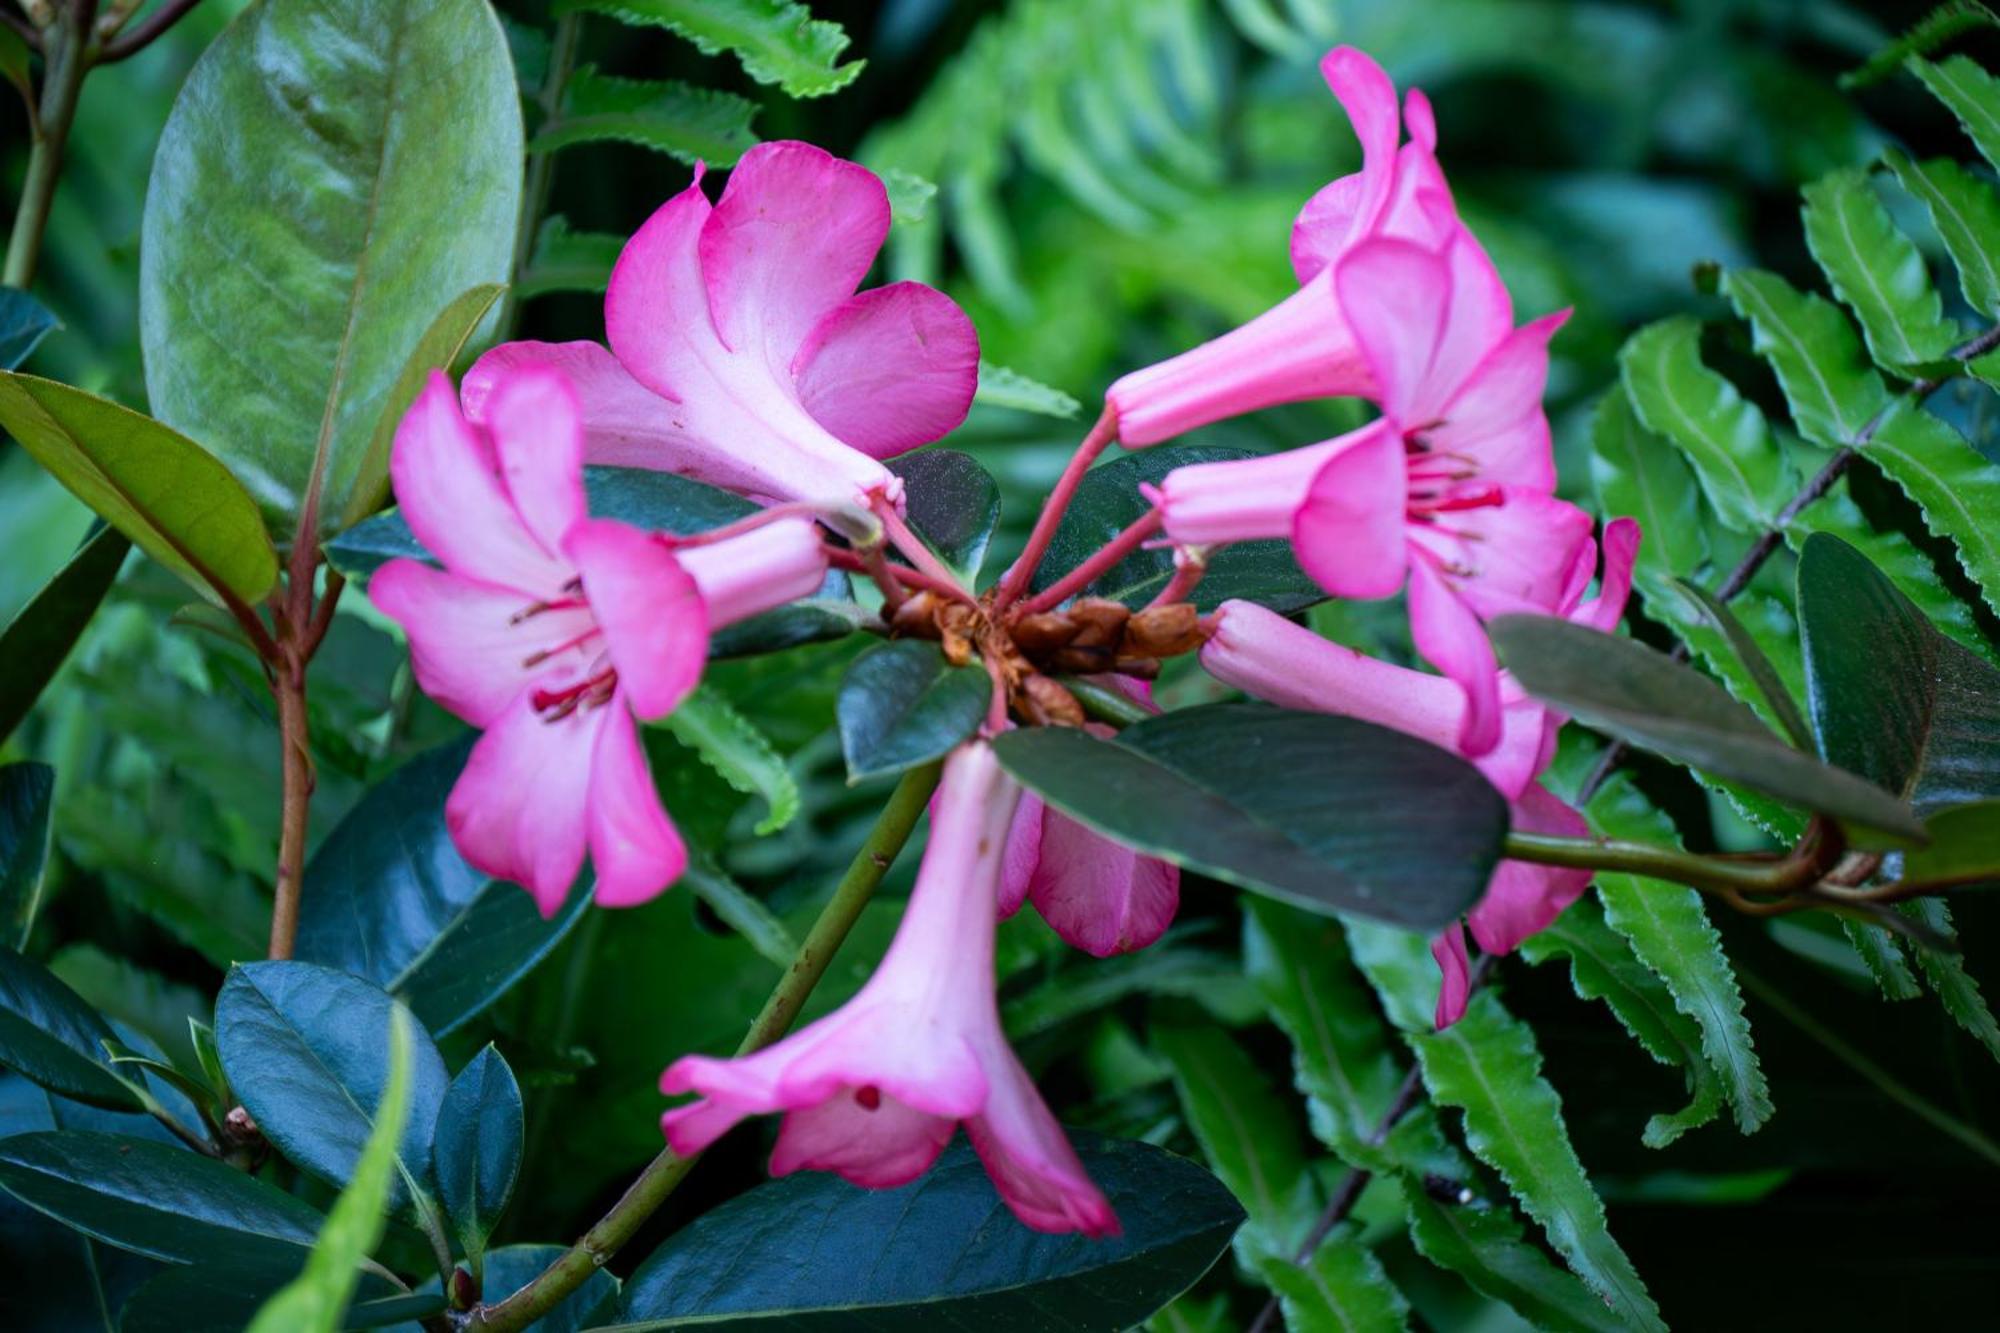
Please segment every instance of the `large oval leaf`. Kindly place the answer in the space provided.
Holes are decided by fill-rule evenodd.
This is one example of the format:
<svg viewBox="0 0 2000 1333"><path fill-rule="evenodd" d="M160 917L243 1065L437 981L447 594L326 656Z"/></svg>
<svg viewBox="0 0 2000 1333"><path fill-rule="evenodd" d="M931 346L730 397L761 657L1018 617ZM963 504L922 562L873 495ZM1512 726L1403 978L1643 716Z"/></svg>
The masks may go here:
<svg viewBox="0 0 2000 1333"><path fill-rule="evenodd" d="M323 487L322 524L335 524L346 511L382 412L407 361L440 310L471 286L507 280L520 201L522 129L512 64L500 25L483 0L382 0L361 6L314 0L263 0L230 24L189 73L161 138L146 198L141 254L141 328L150 401L161 418L204 441L233 467L266 512L289 530L316 473Z"/></svg>
<svg viewBox="0 0 2000 1333"><path fill-rule="evenodd" d="M1506 802L1467 761L1416 739L1359 720L1245 704L1223 704L1178 711L1139 723L1107 742L1073 730L1049 728L1010 732L994 741L1003 766L1049 803L1107 836L1171 862L1318 912L1350 912L1425 931L1443 927L1469 908L1486 888L1507 827Z"/></svg>
<svg viewBox="0 0 2000 1333"><path fill-rule="evenodd" d="M702 1217L656 1250L627 1281L621 1308L631 1332L697 1325L708 1333L742 1333L752 1329L909 1331L1115 1333L1133 1327L1196 1281L1220 1254L1245 1215L1226 1188L1201 1167L1151 1145L1075 1135L1083 1164L1117 1210L1126 1230L1113 1241L1032 1232L1007 1215L974 1152L963 1141L950 1147L921 1179L895 1190L865 1191L824 1173L802 1173L758 1188Z"/></svg>
<svg viewBox="0 0 2000 1333"><path fill-rule="evenodd" d="M207 597L221 590L248 604L258 602L276 582L277 555L253 497L222 463L193 440L147 416L66 385L13 372L0 372L0 424L44 467L105 520Z"/></svg>
<svg viewBox="0 0 2000 1333"><path fill-rule="evenodd" d="M330 1183L345 1185L362 1155L387 1088L390 1069L390 1024L397 1002L379 988L346 974L305 962L267 961L234 968L217 999L215 1031L225 1075L263 1134L293 1163ZM398 1207L410 1202L409 1182L425 1189L430 1180L434 1128L448 1080L443 1060L427 1034L412 1032L412 1096L398 1156L401 1169L389 1195Z"/></svg>
<svg viewBox="0 0 2000 1333"><path fill-rule="evenodd" d="M444 817L445 799L463 767L473 742L471 737L424 752L374 786L329 835L308 865L295 956L367 979L404 1001L429 1030L443 1036L483 1010L530 971L573 928L590 901L591 880L583 879L553 919L543 919L527 892L469 866L450 840Z"/></svg>
<svg viewBox="0 0 2000 1333"><path fill-rule="evenodd" d="M116 1110L137 1111L142 1105L133 1090L112 1072L102 1042L117 1039L109 1026L85 1001L44 967L10 948L0 948L0 1062L47 1089L90 1104Z"/></svg>
<svg viewBox="0 0 2000 1333"><path fill-rule="evenodd" d="M917 640L900 640L875 647L855 660L842 681L835 709L851 783L894 773L943 756L977 729L991 700L992 683L983 668L949 666L935 644Z"/></svg>
<svg viewBox="0 0 2000 1333"><path fill-rule="evenodd" d="M969 583L977 574L1001 514L1001 492L995 479L970 456L953 450L927 449L893 460L888 467L905 481L909 524L957 575Z"/></svg>

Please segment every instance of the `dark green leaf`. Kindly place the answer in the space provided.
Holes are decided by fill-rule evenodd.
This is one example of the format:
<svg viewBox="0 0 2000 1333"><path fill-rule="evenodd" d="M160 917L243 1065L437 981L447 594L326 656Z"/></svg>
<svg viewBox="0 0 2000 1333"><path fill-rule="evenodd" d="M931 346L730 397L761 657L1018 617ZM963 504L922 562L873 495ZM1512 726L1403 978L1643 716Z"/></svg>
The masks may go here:
<svg viewBox="0 0 2000 1333"><path fill-rule="evenodd" d="M441 1199L467 1255L479 1254L508 1205L519 1173L525 1131L521 1091L510 1066L489 1042L450 1083L439 1111L434 1149L435 1174Z"/></svg>
<svg viewBox="0 0 2000 1333"><path fill-rule="evenodd" d="M429 1030L446 1035L480 1012L528 973L572 929L588 905L592 881L584 876L554 919L544 919L526 891L470 867L453 846L445 820L445 800L467 759L470 738L421 754L375 785L328 836L307 867L295 956L370 980L406 1002Z"/></svg>
<svg viewBox="0 0 2000 1333"><path fill-rule="evenodd" d="M39 906L48 847L54 786L54 769L38 762L26 761L0 766L0 937L0 945L11 950L25 949Z"/></svg>
<svg viewBox="0 0 2000 1333"><path fill-rule="evenodd" d="M1112 742L1059 727L1014 731L995 739L996 752L1012 774L1055 807L1118 842L1319 913L1350 912L1424 930L1440 929L1467 909L1485 889L1506 825L1505 803L1477 770L1457 756L1393 731L1348 718L1283 710L1255 704L1221 704L1173 712L1127 728Z"/></svg>
<svg viewBox="0 0 2000 1333"><path fill-rule="evenodd" d="M54 314L27 292L17 287L0 286L0 370L12 370L24 361L47 334L61 325ZM25 52L23 52L23 70L25 74Z"/></svg>
<svg viewBox="0 0 2000 1333"><path fill-rule="evenodd" d="M1921 822L1901 800L1855 775L1829 766L1782 743L1753 714L1705 676L1644 645L1549 617L1511 615L1497 618L1489 628L1506 665L1523 687L1589 726L1723 778L1731 778L1805 808L1851 821L1864 836L1893 845L1922 840Z"/></svg>
<svg viewBox="0 0 2000 1333"><path fill-rule="evenodd" d="M137 1094L115 1074L102 1043L116 1039L109 1025L75 993L40 964L9 948L0 949L0 1063L55 1092L95 1106L133 1112L142 1106Z"/></svg>
<svg viewBox="0 0 2000 1333"><path fill-rule="evenodd" d="M733 94L674 81L629 79L600 73L594 66L577 68L564 85L561 106L553 117L541 126L528 147L531 152L550 152L579 143L622 141L663 153L690 164L705 161L710 167L727 168L759 140L750 128L758 105Z"/></svg>
<svg viewBox="0 0 2000 1333"><path fill-rule="evenodd" d="M1965 301L1980 313L1990 316L2000 312L2000 197L1991 184L1950 159L1940 158L1918 163L1898 150L1889 149L1883 157L1905 189L1924 204L1957 269Z"/></svg>
<svg viewBox="0 0 2000 1333"><path fill-rule="evenodd" d="M1702 586L1687 580L1677 580L1677 588L1695 601L1708 621L1722 634L1743 671L1749 677L1794 746L1804 748L1812 744L1810 731L1794 700L1772 663L1743 624L1728 607Z"/></svg>
<svg viewBox="0 0 2000 1333"><path fill-rule="evenodd" d="M118 1333L242 1333L264 1302L296 1273L304 1258L301 1251L286 1265L275 1262L243 1263L234 1256L212 1256L197 1263L166 1268L134 1294L120 1313ZM367 1329L430 1316L445 1309L444 1297L434 1294L388 1295L395 1289L370 1273L362 1273L360 1295L375 1297L350 1304L338 1326L347 1329Z"/></svg>
<svg viewBox="0 0 2000 1333"><path fill-rule="evenodd" d="M1542 1250L1524 1239L1519 1225L1508 1209L1447 1204L1433 1200L1416 1180L1406 1181L1404 1194L1413 1244L1428 1260L1461 1276L1479 1293L1507 1305L1537 1330L1575 1330L1581 1333L1618 1333L1628 1326L1571 1274L1552 1265Z"/></svg>
<svg viewBox="0 0 2000 1333"><path fill-rule="evenodd" d="M191 440L155 420L69 386L16 373L0 371L0 424L46 469L115 528L208 597L217 589L253 605L275 584L277 556L253 497L224 465Z"/></svg>
<svg viewBox="0 0 2000 1333"><path fill-rule="evenodd" d="M1036 591L1045 588L1106 545L1112 537L1146 514L1151 506L1138 487L1158 483L1175 467L1252 457L1252 451L1230 448L1166 445L1126 454L1087 473L1031 584ZM1288 542L1273 540L1232 544L1214 554L1192 598L1205 612L1231 597L1253 601L1285 613L1325 600L1326 594L1297 567ZM1086 594L1116 599L1134 607L1144 605L1165 586L1175 572L1171 550L1135 551L1091 584Z"/></svg>
<svg viewBox="0 0 2000 1333"><path fill-rule="evenodd" d="M189 73L161 137L148 190L141 247L141 326L150 402L162 419L196 437L228 463L288 536L312 485L322 488L321 527L339 527L360 488L380 484L360 474L392 391L442 308L474 286L507 280L521 192L521 128L514 73L500 24L482 0L398 0L332 8L307 0L266 0L225 29Z"/></svg>
<svg viewBox="0 0 2000 1333"><path fill-rule="evenodd" d="M1938 63L1914 57L1906 63L1957 118L1988 163L2000 170L2000 81L1968 56L1954 55Z"/></svg>
<svg viewBox="0 0 2000 1333"><path fill-rule="evenodd" d="M534 1333L578 1333L582 1330L605 1328L614 1323L620 1282L612 1273L602 1268L594 1270L569 1296L531 1326ZM514 1244L493 1249L485 1254L482 1297L487 1304L495 1304L527 1285L566 1251L562 1246L538 1244ZM441 1280L433 1275L415 1289L419 1295L428 1295L441 1291ZM393 1333L425 1333L417 1324L399 1324Z"/></svg>
<svg viewBox="0 0 2000 1333"><path fill-rule="evenodd" d="M1305 1265L1297 1264L1288 1257L1271 1256L1257 1263L1257 1272L1279 1297L1286 1327L1292 1333L1347 1333L1355 1329L1386 1330L1408 1328L1409 1304L1393 1284L1375 1254L1361 1239L1359 1227L1346 1221L1329 1234Z"/></svg>
<svg viewBox="0 0 2000 1333"><path fill-rule="evenodd" d="M997 366L981 360L978 370L978 381L974 402L1063 419L1075 418L1081 410L1078 401L1067 393L1038 382L1007 367Z"/></svg>
<svg viewBox="0 0 2000 1333"><path fill-rule="evenodd" d="M1900 878L1907 883L1936 886L1993 884L2000 881L2000 800L1988 800L1941 810L1927 822L1931 845L1903 854Z"/></svg>
<svg viewBox="0 0 2000 1333"><path fill-rule="evenodd" d="M1915 947L1920 968L1947 1012L1996 1059L2000 1059L2000 1023L1996 1021L1975 978L1970 974L1963 956L1919 945ZM1900 911L1946 941L1957 941L1950 910L1943 898L1919 898L1901 906ZM1989 864L2000 871L2000 855L1989 857ZM1989 844L2000 844L2000 835L1988 834ZM1994 810L1986 810L1990 828ZM2000 845L1991 848L2000 853Z"/></svg>
<svg viewBox="0 0 2000 1333"><path fill-rule="evenodd" d="M54 1131L18 1135L0 1141L0 1186L35 1208L98 1240L161 1259L192 1264L230 1253L301 1264L323 1220L310 1206L217 1160L146 1139L84 1131Z"/></svg>
<svg viewBox="0 0 2000 1333"><path fill-rule="evenodd" d="M927 449L890 461L889 468L905 480L909 523L953 572L968 584L976 576L1001 515L1000 488L989 473L970 457L952 450Z"/></svg>
<svg viewBox="0 0 2000 1333"><path fill-rule="evenodd" d="M899 640L870 649L852 664L842 682L835 710L850 782L901 771L943 756L975 731L986 716L993 683L979 666L952 667L945 662L936 644L917 640Z"/></svg>
<svg viewBox="0 0 2000 1333"><path fill-rule="evenodd" d="M790 98L816 97L840 90L859 75L866 61L836 62L850 41L838 23L813 19L805 5L784 0L567 0L568 7L607 14L628 24L664 27L681 35L706 54L734 53L747 74L760 83L775 84Z"/></svg>
<svg viewBox="0 0 2000 1333"><path fill-rule="evenodd" d="M0 660L9 663L4 677L0 677L0 742L9 736L25 717L44 688L55 675L114 582L131 542L118 530L104 526L88 537L65 564L0 633Z"/></svg>
<svg viewBox="0 0 2000 1333"><path fill-rule="evenodd" d="M964 1142L953 1144L924 1177L895 1190L864 1191L821 1172L802 1173L752 1190L696 1220L648 1257L626 1284L621 1313L634 1332L696 1324L715 1333L771 1328L795 1333L866 1328L876 1333L929 1333L946 1326L958 1333L1016 1333L1032 1328L1121 1333L1187 1288L1211 1266L1242 1219L1242 1211L1218 1181L1197 1166L1153 1146L1074 1135L1082 1163L1119 1213L1124 1234L1108 1240L1030 1232L1006 1213L976 1156Z"/></svg>
<svg viewBox="0 0 2000 1333"><path fill-rule="evenodd" d="M1960 337L1957 326L1943 317L1942 304L1915 243L1897 229L1862 168L1843 168L1806 187L1803 213L1807 243L1841 300L1857 314L1872 353L1879 362L1905 370L1943 360Z"/></svg>
<svg viewBox="0 0 2000 1333"><path fill-rule="evenodd" d="M230 1083L265 1137L296 1165L332 1184L343 1185L350 1179L376 1121L389 1079L390 1022L400 1005L385 992L353 976L303 961L267 961L240 966L231 972L217 1000L215 1026L221 1058ZM390 1197L399 1208L411 1205L411 1190L429 1188L435 1122L449 1080L441 1057L426 1033L412 1033L413 1093Z"/></svg>

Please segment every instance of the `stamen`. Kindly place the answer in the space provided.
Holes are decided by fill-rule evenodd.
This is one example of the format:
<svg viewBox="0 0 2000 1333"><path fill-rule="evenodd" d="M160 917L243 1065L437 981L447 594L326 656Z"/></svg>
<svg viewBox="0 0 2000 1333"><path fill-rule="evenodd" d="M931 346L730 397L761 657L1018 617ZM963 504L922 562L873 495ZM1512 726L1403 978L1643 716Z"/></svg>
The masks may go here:
<svg viewBox="0 0 2000 1333"><path fill-rule="evenodd" d="M591 628L563 643L534 653L523 659L522 666L531 669L560 654L578 648L601 635L601 629L593 624Z"/></svg>
<svg viewBox="0 0 2000 1333"><path fill-rule="evenodd" d="M537 615L547 611L573 609L587 606L587 601L578 597L567 597L530 604L510 617L509 625L518 625Z"/></svg>
<svg viewBox="0 0 2000 1333"><path fill-rule="evenodd" d="M536 689L531 696L531 706L543 715L543 721L553 722L569 716L580 706L600 706L611 698L616 686L616 670L608 667L578 683L556 690Z"/></svg>

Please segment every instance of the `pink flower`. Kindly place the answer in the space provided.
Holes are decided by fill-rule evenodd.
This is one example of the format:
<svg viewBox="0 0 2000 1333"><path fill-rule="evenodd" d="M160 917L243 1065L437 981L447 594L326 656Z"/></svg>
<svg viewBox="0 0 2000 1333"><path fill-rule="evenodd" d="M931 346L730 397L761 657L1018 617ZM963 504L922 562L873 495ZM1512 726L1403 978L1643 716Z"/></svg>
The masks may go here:
<svg viewBox="0 0 2000 1333"><path fill-rule="evenodd" d="M1143 949L1157 940L1171 923L1178 907L1179 869L1169 863L1134 851L1099 835L1029 794L1023 796L1007 838L999 901L1001 916L1010 916L1029 900L1065 942L1099 958ZM1093 725L1091 732L1108 737L1111 729Z"/></svg>
<svg viewBox="0 0 2000 1333"><path fill-rule="evenodd" d="M890 220L886 191L874 173L803 142L768 142L749 150L733 170L719 202L710 206L698 166L692 185L658 209L628 242L613 272L605 308L610 351L594 343L510 343L487 352L465 377L465 411L479 421L495 379L505 368L529 360L556 364L572 377L584 406L587 462L668 470L756 498L843 506L874 493L897 500L901 483L880 461L937 439L962 422L976 388L979 348L971 322L950 298L920 283L903 282L856 293L886 235Z"/></svg>
<svg viewBox="0 0 2000 1333"><path fill-rule="evenodd" d="M445 568L397 558L370 579L370 600L407 631L417 681L442 705L484 732L446 804L453 843L473 866L529 888L545 916L561 906L589 848L596 870L596 902L612 907L642 902L666 888L684 869L686 852L654 789L633 718L663 718L694 687L704 666L710 629L813 593L825 576L826 558L815 527L803 518L779 519L724 541L681 549L622 523L587 518L581 476L582 430L575 394L559 371L524 366L492 384L485 430L466 422L447 378L435 374L398 427L390 465L396 493L409 528Z"/></svg>
<svg viewBox="0 0 2000 1333"><path fill-rule="evenodd" d="M1439 251L1402 241L1373 239L1356 246L1337 264L1334 281L1373 376L1384 415L1374 423L1332 441L1283 455L1175 469L1157 492L1168 534L1191 545L1288 535L1302 567L1331 594L1358 598L1387 597L1408 584L1412 634L1420 652L1462 688L1468 701L1457 744L1468 755L1484 754L1500 740L1497 666L1480 621L1510 611L1545 611L1556 606L1591 524L1585 513L1553 497L1554 466L1541 398L1547 372L1547 344L1566 311L1513 330L1511 302L1495 270L1462 229Z"/></svg>
<svg viewBox="0 0 2000 1333"><path fill-rule="evenodd" d="M1113 1235L1119 1227L1108 1203L1092 1183L1001 1030L994 990L993 956L996 896L1006 835L1020 794L986 744L972 741L951 754L934 807L932 833L904 919L881 965L859 993L841 1009L759 1053L732 1060L685 1056L667 1069L660 1084L667 1094L698 1092L701 1099L666 1112L662 1126L676 1153L698 1153L750 1114L786 1112L770 1164L776 1176L802 1168L830 1170L859 1185L881 1188L904 1184L926 1171L961 1121L1003 1199L1024 1224L1041 1231Z"/></svg>
<svg viewBox="0 0 2000 1333"><path fill-rule="evenodd" d="M1356 346L1343 299L1338 297L1331 277L1337 261L1350 247L1371 236L1402 237L1430 245L1440 244L1455 224L1448 188L1435 160L1436 126L1427 98L1412 88L1403 109L1412 140L1398 149L1401 130L1394 86L1377 63L1353 47L1339 47L1322 58L1321 73L1352 121L1364 155L1361 170L1323 187L1302 209L1294 224L1290 251L1301 290L1256 319L1187 353L1120 378L1108 391L1121 443L1129 447L1146 446L1224 418L1303 398L1369 394L1374 386L1371 368Z"/></svg>

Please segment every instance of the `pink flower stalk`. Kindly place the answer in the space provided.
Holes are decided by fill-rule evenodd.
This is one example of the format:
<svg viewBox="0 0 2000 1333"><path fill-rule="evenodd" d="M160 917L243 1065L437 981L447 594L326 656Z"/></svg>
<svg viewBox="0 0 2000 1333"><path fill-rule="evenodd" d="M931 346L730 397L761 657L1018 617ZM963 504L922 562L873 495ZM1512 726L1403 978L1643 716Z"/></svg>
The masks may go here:
<svg viewBox="0 0 2000 1333"><path fill-rule="evenodd" d="M1421 91L1410 89L1399 121L1395 87L1378 63L1352 47L1332 49L1321 61L1321 73L1353 124L1363 152L1363 168L1324 187L1308 201L1293 224L1291 255L1300 290L1275 307L1231 332L1167 361L1123 376L1106 394L1116 416L1120 442L1129 448L1148 445L1228 417L1299 399L1370 394L1375 386L1371 368L1359 350L1331 276L1338 260L1353 246L1370 236L1392 236L1437 246L1457 226L1447 185L1435 159L1436 131L1431 107ZM1406 120L1411 141L1397 147Z"/></svg>
<svg viewBox="0 0 2000 1333"><path fill-rule="evenodd" d="M801 142L768 142L750 149L733 170L719 201L711 207L698 166L692 184L661 207L628 242L612 274L605 309L610 351L592 342L504 344L481 357L464 380L465 411L477 422L498 374L526 360L556 364L572 377L584 406L587 462L671 471L761 500L844 507L875 494L897 501L901 482L880 461L936 440L963 421L977 385L978 338L969 320L949 297L920 283L900 282L856 294L891 224L887 196L880 179L863 167Z"/></svg>
<svg viewBox="0 0 2000 1333"><path fill-rule="evenodd" d="M970 742L950 755L933 809L932 834L903 920L879 968L854 998L834 1013L755 1055L729 1060L687 1055L666 1069L660 1084L666 1094L698 1092L701 1099L665 1112L662 1128L676 1153L700 1152L748 1115L786 1112L769 1169L777 1176L803 1168L829 1170L858 1185L883 1189L907 1183L927 1170L961 1121L1004 1201L1025 1225L1040 1231L1116 1235L1118 1220L1085 1171L1002 1032L995 998L993 957L996 896L1005 841L1020 793L984 742Z"/></svg>
<svg viewBox="0 0 2000 1333"><path fill-rule="evenodd" d="M1335 440L1283 455L1175 469L1156 493L1166 531L1177 541L1193 544L1287 536L1304 570L1333 595L1368 598L1391 595L1408 583L1412 634L1419 651L1458 685L1468 700L1457 745L1468 755L1484 754L1499 743L1501 711L1495 660L1480 621L1509 611L1548 611L1557 604L1591 526L1587 514L1553 497L1554 465L1541 397L1547 374L1547 345L1567 311L1512 329L1511 301L1490 262L1462 229L1439 251L1396 240L1369 240L1353 248L1336 266L1334 282L1374 377L1383 412L1378 421Z"/></svg>
<svg viewBox="0 0 2000 1333"><path fill-rule="evenodd" d="M403 558L385 563L370 579L370 600L407 631L417 682L442 705L484 732L446 803L447 824L456 847L475 867L528 888L545 917L561 907L588 849L596 868L596 902L619 907L649 900L680 876L687 854L654 789L634 720L663 718L694 686L702 673L711 629L813 593L825 578L826 558L816 528L805 518L782 518L713 544L683 548L621 523L587 517L582 478L583 429L574 390L557 370L523 366L493 382L483 429L465 421L448 379L434 374L398 427L390 465L405 521L445 568Z"/></svg>

